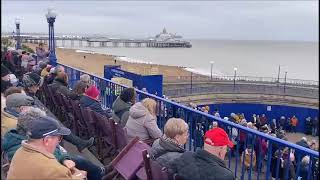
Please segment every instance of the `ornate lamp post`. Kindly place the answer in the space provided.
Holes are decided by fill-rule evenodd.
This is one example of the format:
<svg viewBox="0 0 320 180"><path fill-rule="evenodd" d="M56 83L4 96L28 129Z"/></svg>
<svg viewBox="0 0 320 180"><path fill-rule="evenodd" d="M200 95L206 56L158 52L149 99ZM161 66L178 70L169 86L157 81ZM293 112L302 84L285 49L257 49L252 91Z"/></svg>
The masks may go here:
<svg viewBox="0 0 320 180"><path fill-rule="evenodd" d="M53 11L54 10L50 8L49 7L48 12L46 15L47 21L49 25L49 52L50 50L49 57L49 61L51 65L56 66L57 62L57 60L55 52L55 46L54 29L54 24L57 14Z"/></svg>
<svg viewBox="0 0 320 180"><path fill-rule="evenodd" d="M21 49L21 45L20 30L20 19L16 18L15 20L16 28L16 49L18 49L16 50Z"/></svg>
<svg viewBox="0 0 320 180"><path fill-rule="evenodd" d="M286 70L285 74L284 83L284 94L286 90L286 86L287 74L288 72Z"/></svg>
<svg viewBox="0 0 320 180"><path fill-rule="evenodd" d="M235 87L236 77L237 73L236 75L237 71L237 69L238 68L234 67L234 79L233 88L235 92Z"/></svg>

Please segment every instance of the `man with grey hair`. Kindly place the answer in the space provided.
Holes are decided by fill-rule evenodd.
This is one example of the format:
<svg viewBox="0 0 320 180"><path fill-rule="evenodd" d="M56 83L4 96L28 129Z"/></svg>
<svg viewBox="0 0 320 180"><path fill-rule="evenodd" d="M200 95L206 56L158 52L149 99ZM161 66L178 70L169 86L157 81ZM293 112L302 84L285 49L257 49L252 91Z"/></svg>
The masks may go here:
<svg viewBox="0 0 320 180"><path fill-rule="evenodd" d="M70 163L66 166L61 165L56 159L53 154L57 146L62 140L63 136L68 135L71 133L70 129L61 126L56 120L46 116L40 116L29 121L27 131L28 140L22 140L22 145L14 154L10 166L7 179L36 179L34 178L43 179L72 179L78 177L86 178L86 172L74 168L74 164Z"/></svg>
<svg viewBox="0 0 320 180"><path fill-rule="evenodd" d="M56 66L56 68L55 66L53 71L46 80L47 85L48 84L51 84L58 74L62 72L65 72L65 70L63 66L59 65Z"/></svg>
<svg viewBox="0 0 320 180"><path fill-rule="evenodd" d="M18 123L16 129L12 129L4 135L2 147L9 161L11 161L16 151L21 147L21 143L23 140L27 140L27 131L31 128L32 122L35 119L46 116L45 112L38 108L31 107L29 110L21 114L18 118ZM104 174L105 168L97 166L87 159L81 156L73 154L68 153L61 145L57 145L53 154L59 163L65 166L71 170L74 166L78 169L83 170L88 172L88 179L100 179Z"/></svg>
<svg viewBox="0 0 320 180"><path fill-rule="evenodd" d="M8 95L6 98L6 106L1 114L2 121L1 122L1 136L2 136L9 130L13 128L16 128L17 123L17 119L20 113L27 111L28 109L34 105L34 99L22 93L13 93L15 94Z"/></svg>
<svg viewBox="0 0 320 180"><path fill-rule="evenodd" d="M80 81L85 83L89 86L92 85L92 82L89 75L87 74L82 74L80 77Z"/></svg>

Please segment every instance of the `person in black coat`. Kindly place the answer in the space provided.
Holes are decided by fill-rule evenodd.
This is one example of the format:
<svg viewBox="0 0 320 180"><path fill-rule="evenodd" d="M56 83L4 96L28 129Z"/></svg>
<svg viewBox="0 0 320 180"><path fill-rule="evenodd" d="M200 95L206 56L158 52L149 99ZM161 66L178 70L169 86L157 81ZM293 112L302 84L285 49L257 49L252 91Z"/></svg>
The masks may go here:
<svg viewBox="0 0 320 180"><path fill-rule="evenodd" d="M107 116L108 118L112 117L112 113L111 109L103 109L101 104L98 100L99 98L100 92L97 88L96 86L91 86L86 90L85 95L83 95L80 99L80 106L83 108L89 108L94 111L103 115Z"/></svg>
<svg viewBox="0 0 320 180"><path fill-rule="evenodd" d="M205 138L204 149L199 149L195 152L186 152L179 158L172 162L172 169L170 169L173 173L177 173L180 178L184 180L190 180L188 179L197 180L235 180L234 172L227 168L227 167L223 161L227 152L227 147L233 148L233 143L229 139L227 133L221 128L217 127L210 130L205 133Z"/></svg>
<svg viewBox="0 0 320 180"><path fill-rule="evenodd" d="M12 86L11 82L10 84L10 79L9 75L10 73L9 69L5 66L1 64L1 93L4 93L5 90Z"/></svg>
<svg viewBox="0 0 320 180"><path fill-rule="evenodd" d="M52 91L55 92L59 92L67 97L72 99L76 99L78 96L77 94L72 91L68 88L68 77L66 73L62 72L57 75L52 84L48 85L49 88L52 88Z"/></svg>

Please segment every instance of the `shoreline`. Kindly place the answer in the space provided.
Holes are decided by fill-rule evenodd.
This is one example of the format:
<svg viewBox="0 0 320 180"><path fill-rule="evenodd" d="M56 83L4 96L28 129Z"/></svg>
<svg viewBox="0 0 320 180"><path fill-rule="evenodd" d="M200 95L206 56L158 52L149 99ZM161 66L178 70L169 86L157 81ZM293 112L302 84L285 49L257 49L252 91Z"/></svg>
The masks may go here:
<svg viewBox="0 0 320 180"><path fill-rule="evenodd" d="M123 56L117 56L109 54L100 53L92 51L60 47L56 49L56 55L59 63L65 64L79 69L84 70L102 77L104 76L104 65L120 65L122 70L128 71L142 75L163 75L163 78L169 77L190 76L191 72L195 76L204 77L205 75L198 74L194 72L189 71L185 69L186 67L154 64L152 63L140 61L132 62L129 57ZM22 43L28 46L34 50L39 44L26 43ZM49 48L45 44L45 49Z"/></svg>

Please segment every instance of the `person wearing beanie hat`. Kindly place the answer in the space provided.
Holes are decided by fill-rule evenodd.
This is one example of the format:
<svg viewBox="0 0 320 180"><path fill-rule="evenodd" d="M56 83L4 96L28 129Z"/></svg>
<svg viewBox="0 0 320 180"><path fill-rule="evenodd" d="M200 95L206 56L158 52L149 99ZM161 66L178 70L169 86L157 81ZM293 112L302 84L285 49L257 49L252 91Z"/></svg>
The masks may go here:
<svg viewBox="0 0 320 180"><path fill-rule="evenodd" d="M217 127L209 130L205 133L204 140L204 149L199 149L195 152L186 152L179 158L175 160L172 164L172 169L173 173L177 173L181 179L188 180L186 179L198 180L202 180L204 176L207 180L235 180L234 172L231 171L225 164L224 159L228 149L233 147L233 143L229 139L227 133L221 128Z"/></svg>
<svg viewBox="0 0 320 180"><path fill-rule="evenodd" d="M8 68L5 66L1 64L1 93L2 93L7 89L13 85L10 82L10 74L11 74Z"/></svg>
<svg viewBox="0 0 320 180"><path fill-rule="evenodd" d="M98 99L100 94L100 92L97 87L93 85L94 86L90 86L85 92L85 95L80 98L80 106L83 108L89 108L94 111L101 114L106 116L109 118L113 116L111 109L107 108L108 109L103 109L101 104Z"/></svg>
<svg viewBox="0 0 320 180"><path fill-rule="evenodd" d="M120 124L124 127L126 124L129 117L129 110L135 102L136 100L136 93L134 89L135 88L128 88L124 89L114 102L112 106L112 110L114 111L114 115L113 119L116 120L114 121Z"/></svg>

